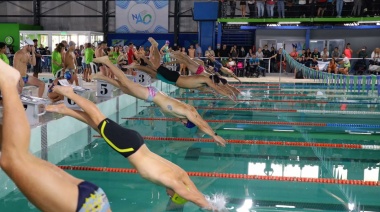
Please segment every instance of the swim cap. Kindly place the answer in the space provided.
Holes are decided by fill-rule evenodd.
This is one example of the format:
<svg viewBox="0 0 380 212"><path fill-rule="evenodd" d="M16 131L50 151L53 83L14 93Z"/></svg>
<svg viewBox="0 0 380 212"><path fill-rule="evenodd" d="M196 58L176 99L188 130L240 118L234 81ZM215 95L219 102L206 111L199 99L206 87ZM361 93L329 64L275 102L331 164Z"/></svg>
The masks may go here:
<svg viewBox="0 0 380 212"><path fill-rule="evenodd" d="M75 42L71 41L69 42L69 46L75 46L77 44Z"/></svg>
<svg viewBox="0 0 380 212"><path fill-rule="evenodd" d="M171 201L177 204L182 205L186 203L187 202L189 201L185 199L180 196L176 193L175 193L171 199Z"/></svg>
<svg viewBox="0 0 380 212"><path fill-rule="evenodd" d="M65 72L64 77L65 79L69 80L73 77L72 76L70 71L66 71L68 72Z"/></svg>
<svg viewBox="0 0 380 212"><path fill-rule="evenodd" d="M24 45L34 45L34 42L30 39L28 38L24 40Z"/></svg>
<svg viewBox="0 0 380 212"><path fill-rule="evenodd" d="M167 39L165 43L167 44L171 44L170 43Z"/></svg>
<svg viewBox="0 0 380 212"><path fill-rule="evenodd" d="M185 126L188 128L192 128L196 126L196 125L189 120L188 120Z"/></svg>

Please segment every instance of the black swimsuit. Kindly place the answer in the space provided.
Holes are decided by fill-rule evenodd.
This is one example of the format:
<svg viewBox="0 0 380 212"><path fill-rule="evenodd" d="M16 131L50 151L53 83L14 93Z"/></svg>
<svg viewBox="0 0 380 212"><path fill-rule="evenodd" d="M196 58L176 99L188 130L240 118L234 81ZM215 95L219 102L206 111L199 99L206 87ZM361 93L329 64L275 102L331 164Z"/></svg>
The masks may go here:
<svg viewBox="0 0 380 212"><path fill-rule="evenodd" d="M119 125L115 122L107 118L101 122L98 126L101 136L105 139L106 143L116 151L125 157L128 157L138 151L141 146L144 145L144 141L141 135L136 131L125 128Z"/></svg>
<svg viewBox="0 0 380 212"><path fill-rule="evenodd" d="M160 80L168 83L173 84L175 85L177 81L180 76L180 74L178 72L174 71L172 71L163 66L159 66L159 68L157 70L157 79L161 79Z"/></svg>

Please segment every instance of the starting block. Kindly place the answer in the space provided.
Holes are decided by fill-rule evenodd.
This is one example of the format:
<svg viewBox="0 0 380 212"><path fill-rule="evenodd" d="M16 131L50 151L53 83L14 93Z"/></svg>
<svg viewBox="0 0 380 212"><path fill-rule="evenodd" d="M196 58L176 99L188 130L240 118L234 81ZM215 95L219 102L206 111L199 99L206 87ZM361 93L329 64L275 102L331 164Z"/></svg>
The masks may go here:
<svg viewBox="0 0 380 212"><path fill-rule="evenodd" d="M39 117L45 114L46 112L45 108L50 102L48 99L46 99L30 96L25 95L21 95L20 97L25 109L29 123L32 125L39 123ZM42 104L44 107L40 107ZM40 112L40 110L41 108L42 112Z"/></svg>
<svg viewBox="0 0 380 212"><path fill-rule="evenodd" d="M73 88L74 92L75 93L87 99L89 98L90 90L90 89L85 88L78 86L71 85L66 79L61 79L63 80L59 80L59 83L63 86L69 86ZM76 109L80 108L75 102L65 96L64 98L64 102L65 106L72 109Z"/></svg>
<svg viewBox="0 0 380 212"><path fill-rule="evenodd" d="M150 76L144 72L136 70L136 75L134 77L134 82L139 83L141 85L146 86L151 84L152 80Z"/></svg>
<svg viewBox="0 0 380 212"><path fill-rule="evenodd" d="M97 85L96 96L99 97L113 97L113 93L114 87L113 85L108 83L108 82L100 80L97 80Z"/></svg>

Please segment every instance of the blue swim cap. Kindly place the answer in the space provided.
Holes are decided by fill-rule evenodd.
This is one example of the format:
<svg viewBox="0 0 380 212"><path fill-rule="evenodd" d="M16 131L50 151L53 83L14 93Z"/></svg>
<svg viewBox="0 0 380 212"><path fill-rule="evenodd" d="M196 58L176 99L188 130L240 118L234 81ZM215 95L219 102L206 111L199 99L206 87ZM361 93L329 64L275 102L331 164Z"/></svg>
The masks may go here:
<svg viewBox="0 0 380 212"><path fill-rule="evenodd" d="M64 77L65 79L69 80L73 77L72 76L70 71L66 71L68 72L65 72Z"/></svg>
<svg viewBox="0 0 380 212"><path fill-rule="evenodd" d="M188 120L185 126L188 128L192 128L196 126L196 125L189 120Z"/></svg>

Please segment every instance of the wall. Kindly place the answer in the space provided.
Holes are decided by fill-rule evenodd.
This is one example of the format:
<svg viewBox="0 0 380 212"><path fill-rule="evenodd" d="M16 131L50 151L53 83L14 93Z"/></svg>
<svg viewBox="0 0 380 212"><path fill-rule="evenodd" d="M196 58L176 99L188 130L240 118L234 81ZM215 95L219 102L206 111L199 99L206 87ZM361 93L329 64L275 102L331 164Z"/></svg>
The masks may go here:
<svg viewBox="0 0 380 212"><path fill-rule="evenodd" d="M281 30L281 32L278 30L265 30L260 29L256 30L256 43L255 41L256 47L260 47L260 40L263 39L267 39L265 40L272 39L277 40L277 43L282 43L286 41L300 41L298 40L305 41L306 39L306 30Z"/></svg>
<svg viewBox="0 0 380 212"><path fill-rule="evenodd" d="M20 46L20 30L38 30L43 28L39 26L28 25L15 23L0 23L0 41L3 42L4 42L6 36L12 36L14 40L13 44L14 48L15 51L19 50Z"/></svg>
<svg viewBox="0 0 380 212"><path fill-rule="evenodd" d="M379 47L379 45L380 29L366 29L358 30L346 29L348 30L342 29L338 29L330 30L332 29L327 29L325 30L311 30L311 39L345 39L346 43L350 42L351 46L351 47L354 51L355 52L362 48L362 46L367 46L367 49L370 54L373 51L375 47Z"/></svg>
<svg viewBox="0 0 380 212"><path fill-rule="evenodd" d="M352 48L355 52L362 48L362 46L366 46L369 54L371 53L375 48L379 46L380 29L361 29L357 30L349 29L315 29L310 31L310 39L313 40L343 39L348 43L350 43ZM278 43L283 42L287 40L297 40L301 39L306 40L306 30L281 30L281 32L278 30L265 30L261 29L256 31L256 44L260 46L260 39L276 39Z"/></svg>
<svg viewBox="0 0 380 212"><path fill-rule="evenodd" d="M56 17L41 17L41 25L47 30L76 31L93 31L102 32L102 17L83 17L83 16L102 16L102 1L41 1L41 11L42 15L50 15ZM11 3L6 1L0 1L0 6L3 8L0 11L0 15L33 15L33 1L12 1ZM197 22L193 21L192 17L182 17L180 20L180 28L181 32L197 32ZM33 24L33 17L2 17L0 22L7 22L29 24ZM194 3L194 0L188 0L184 1L181 1L181 5L179 10L182 15L191 15L192 13L191 9ZM109 32L115 32L115 17L110 17L108 22ZM115 1L109 1L109 14L114 14L116 6L115 5ZM174 32L174 17L169 17L169 32ZM174 14L174 1L169 0L169 14ZM75 16L73 17L60 17L67 15ZM76 15L82 17L75 17ZM22 7L15 6L17 5Z"/></svg>
<svg viewBox="0 0 380 212"><path fill-rule="evenodd" d="M128 45L129 42L133 42L135 46L146 46L144 47L150 46L150 44L148 40L149 37L153 37L159 44L159 48L163 45L164 45L166 40L169 40L171 42L170 46L173 46L174 34L172 33L168 33L166 34L110 34L108 35L108 39L107 41L109 46L122 40L124 41L124 45ZM179 36L179 46L185 46L187 49L191 43L193 45L197 42L198 38L198 34L196 33L181 33Z"/></svg>

